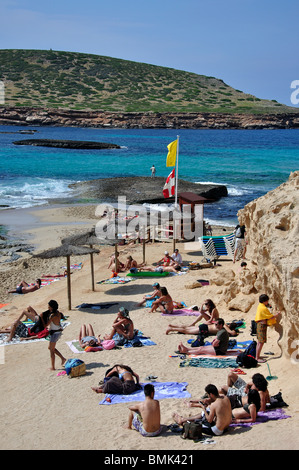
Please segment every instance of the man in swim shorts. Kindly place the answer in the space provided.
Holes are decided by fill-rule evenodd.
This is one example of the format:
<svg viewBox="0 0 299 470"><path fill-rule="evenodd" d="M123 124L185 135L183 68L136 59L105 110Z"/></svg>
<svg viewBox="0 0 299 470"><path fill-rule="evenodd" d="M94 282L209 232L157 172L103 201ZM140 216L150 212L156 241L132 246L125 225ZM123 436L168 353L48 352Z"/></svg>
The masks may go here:
<svg viewBox="0 0 299 470"><path fill-rule="evenodd" d="M132 425L142 436L147 437L152 437L156 436L160 434L162 429L160 422L160 406L159 401L154 399L155 390L152 384L149 383L144 386L144 390L145 398L144 402L138 403L129 407L130 412L129 417L128 424L124 427L132 430Z"/></svg>
<svg viewBox="0 0 299 470"><path fill-rule="evenodd" d="M182 425L188 421L196 421L200 420L202 425L202 432L207 435L218 436L222 435L224 431L228 428L232 420L232 410L229 398L225 396L220 396L217 388L214 384L210 384L205 387L205 391L211 404L208 409L204 403L200 402L192 405L203 409L202 413L197 414L192 417L182 417L175 413L172 415L177 424Z"/></svg>

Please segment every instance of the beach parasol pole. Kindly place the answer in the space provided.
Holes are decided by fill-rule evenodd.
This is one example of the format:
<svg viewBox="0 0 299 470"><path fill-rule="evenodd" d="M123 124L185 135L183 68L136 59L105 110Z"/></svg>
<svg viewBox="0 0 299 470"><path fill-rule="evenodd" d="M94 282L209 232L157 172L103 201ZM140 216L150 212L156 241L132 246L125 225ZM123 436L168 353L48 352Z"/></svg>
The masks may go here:
<svg viewBox="0 0 299 470"><path fill-rule="evenodd" d="M70 255L67 255L67 282L68 300L68 309L71 310L71 281L70 264Z"/></svg>

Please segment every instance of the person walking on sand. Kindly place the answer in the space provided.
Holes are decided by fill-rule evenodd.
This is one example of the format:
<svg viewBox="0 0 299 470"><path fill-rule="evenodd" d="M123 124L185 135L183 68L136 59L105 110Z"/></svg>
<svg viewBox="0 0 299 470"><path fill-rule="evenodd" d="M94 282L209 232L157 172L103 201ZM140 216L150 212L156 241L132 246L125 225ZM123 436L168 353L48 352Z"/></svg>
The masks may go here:
<svg viewBox="0 0 299 470"><path fill-rule="evenodd" d="M138 403L129 407L130 413L129 412L128 424L124 426L126 430L127 429L132 429L132 427L139 432L142 436L147 437L153 437L158 435L161 433L162 427L160 423L160 405L158 400L154 399L155 390L153 384L146 384L144 387L144 392L145 398L144 402Z"/></svg>
<svg viewBox="0 0 299 470"><path fill-rule="evenodd" d="M183 417L174 412L173 417L177 424L182 425L188 421L194 421L201 420L202 428L202 433L214 436L220 436L228 428L232 421L232 410L230 400L225 396L220 396L217 388L214 384L210 384L205 387L205 392L207 393L211 403L208 410L203 402L199 402L193 405L202 408L203 412L191 417Z"/></svg>
<svg viewBox="0 0 299 470"><path fill-rule="evenodd" d="M61 365L63 366L67 359L56 349L56 343L60 338L62 334L63 329L60 322L64 317L62 313L58 309L58 303L55 301L51 301L56 303L50 316L48 324L45 326L49 327L50 342L48 348L50 352L51 366L50 370L55 370L55 354L61 359Z"/></svg>

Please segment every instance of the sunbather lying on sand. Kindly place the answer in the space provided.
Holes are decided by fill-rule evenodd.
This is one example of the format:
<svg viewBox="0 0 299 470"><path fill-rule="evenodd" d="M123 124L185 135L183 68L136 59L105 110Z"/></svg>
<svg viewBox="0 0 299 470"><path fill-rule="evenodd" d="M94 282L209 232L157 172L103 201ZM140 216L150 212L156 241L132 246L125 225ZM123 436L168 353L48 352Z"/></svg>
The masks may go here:
<svg viewBox="0 0 299 470"><path fill-rule="evenodd" d="M13 293L24 294L36 291L36 290L40 289L41 285L41 279L37 279L35 283L31 284L29 284L25 281L21 281L15 289L7 292L9 293Z"/></svg>
<svg viewBox="0 0 299 470"><path fill-rule="evenodd" d="M180 334L196 335L200 334L202 329L203 329L203 325L207 328L207 336L212 336L216 335L218 331L216 325L217 324L207 324L202 324L198 326L194 326L198 320L197 320L190 325L184 326L180 326L169 324L166 330L166 334L173 332L182 333ZM238 336L238 332L235 330L237 323L231 323L229 324L224 324L224 327L227 331L230 336Z"/></svg>
<svg viewBox="0 0 299 470"><path fill-rule="evenodd" d="M93 327L89 324L87 326L83 324L80 329L79 338L79 343L82 348L89 346L93 347L100 346L101 344L100 334L96 337L94 333Z"/></svg>
<svg viewBox="0 0 299 470"><path fill-rule="evenodd" d="M205 355L225 355L228 349L229 335L227 331L224 327L224 319L218 319L216 323L217 333L216 338L212 342L212 344L207 346L191 347L187 347L180 343L178 347L179 352L184 354Z"/></svg>

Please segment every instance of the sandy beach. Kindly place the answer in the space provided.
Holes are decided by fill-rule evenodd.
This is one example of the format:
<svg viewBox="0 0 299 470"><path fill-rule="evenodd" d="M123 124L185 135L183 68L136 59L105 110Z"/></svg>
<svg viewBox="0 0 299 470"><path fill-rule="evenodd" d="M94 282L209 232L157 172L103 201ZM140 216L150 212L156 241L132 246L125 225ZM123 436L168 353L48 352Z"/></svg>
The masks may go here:
<svg viewBox="0 0 299 470"><path fill-rule="evenodd" d="M151 450L163 453L168 450L177 452L205 450L298 450L298 362L293 362L283 354L278 343L279 336L273 327L268 329L268 339L263 351L272 353L267 362L254 369L245 370L244 380L249 381L255 371L269 377L269 366L275 379L269 381L270 396L281 392L285 401L289 406L284 409L289 418L265 422L248 427L232 427L222 436L213 438L209 445L185 440L167 428L156 438L145 438L135 431L122 428L127 423L129 403L102 405L98 403L105 397L90 390L104 378L106 370L116 364L128 364L139 376L142 383L147 382L146 377L153 374L158 382L185 382L192 399L202 397L206 384L225 385L230 368L179 367L182 359L175 354L180 342L187 343L191 336L165 332L169 323L188 325L194 321L194 317L162 316L160 312L150 313L149 308L136 306L152 289L153 278L140 278L122 285L98 284L110 277L111 272L107 267L114 248L102 245L100 253L94 256L95 292L91 288L90 255L70 258L73 265L82 263L81 269L72 269L71 281L72 297L72 310L68 310L66 278L42 287L39 291L24 295L6 293L23 279L30 282L45 275L63 273L66 258L42 260L27 254L13 263L2 263L0 267L0 302L6 305L0 309L0 328L9 326L24 308L31 305L40 313L47 309L49 299L55 299L69 322L56 346L66 359L78 357L86 363L86 375L76 378L58 375L64 369L56 358L56 371L50 371L50 359L47 340L0 347L1 414L1 450L85 450L122 451ZM240 272L240 262L234 264L228 257L221 257L215 267L189 271L184 274L165 277L159 281L166 287L175 301L184 303L189 307L202 304L205 299L212 298L225 322L243 319L247 327L240 330L238 341L251 340L250 325L255 316L258 298L247 312L230 309L223 299L223 286L213 281L222 277L225 281L229 272L237 278ZM95 225L94 206L45 206L24 212L19 219L15 210L11 218L14 233L23 234L27 243L34 245L37 252L58 246L61 239L75 232L82 231ZM78 339L81 324L91 324L96 334L109 333L120 305L127 308L136 328L153 341L155 345L133 348L124 348L77 354L70 349L67 342ZM183 398L166 398L160 400L162 425L168 426L174 422L172 414L176 412L187 416L195 414L194 409L188 408ZM157 242L146 244L146 264L153 264L163 256L165 249L172 253L172 243ZM142 259L142 244L119 246L121 262L130 254L140 263ZM189 244L177 243L183 260L200 262L203 258L198 249L191 250ZM75 308L81 303L115 303L108 308L100 310ZM187 288L198 279L210 281L209 285L193 288ZM229 234L228 228L214 227L213 234ZM247 261L249 271L252 266L250 257ZM5 218L9 224L9 213Z"/></svg>

